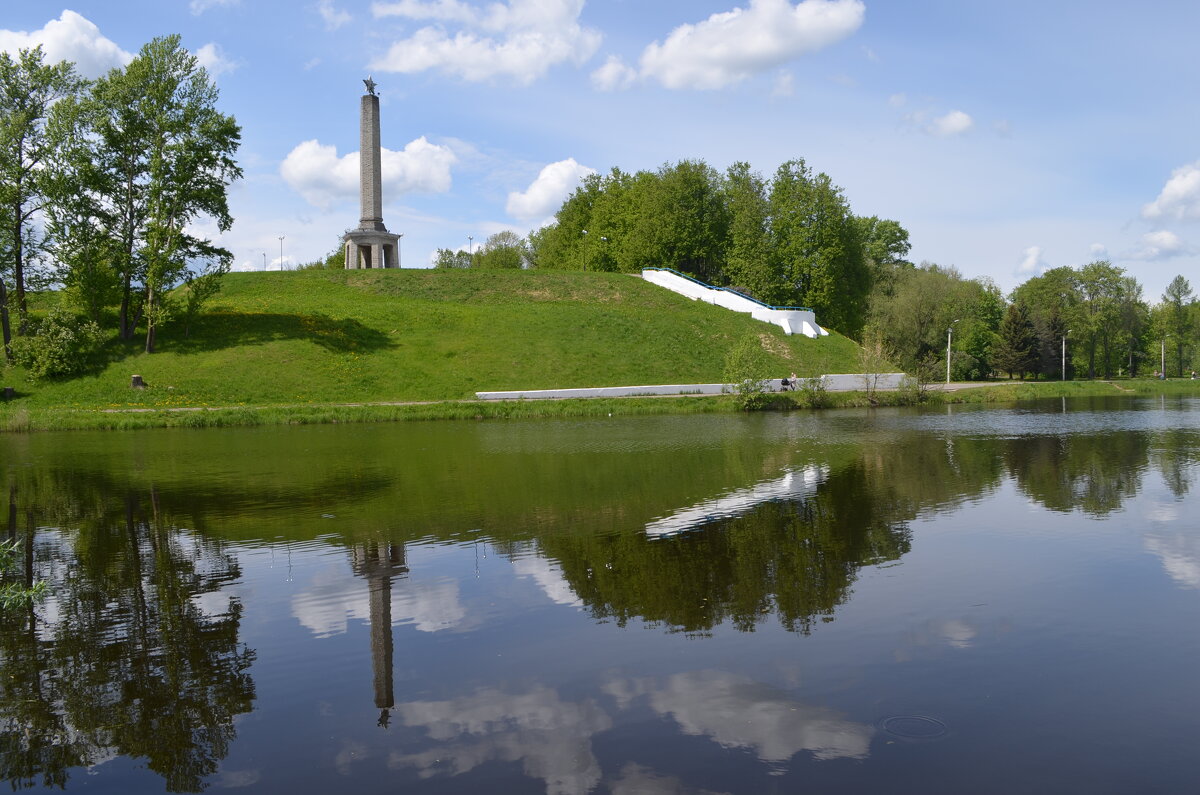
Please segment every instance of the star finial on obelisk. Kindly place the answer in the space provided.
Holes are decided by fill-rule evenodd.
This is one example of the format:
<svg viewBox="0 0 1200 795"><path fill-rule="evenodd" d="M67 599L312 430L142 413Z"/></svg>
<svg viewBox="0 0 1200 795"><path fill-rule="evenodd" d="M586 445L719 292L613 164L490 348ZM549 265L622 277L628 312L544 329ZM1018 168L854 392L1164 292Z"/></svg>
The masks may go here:
<svg viewBox="0 0 1200 795"><path fill-rule="evenodd" d="M375 88L377 84L373 80L370 74L367 79L363 80L367 90L368 94L375 95Z"/></svg>

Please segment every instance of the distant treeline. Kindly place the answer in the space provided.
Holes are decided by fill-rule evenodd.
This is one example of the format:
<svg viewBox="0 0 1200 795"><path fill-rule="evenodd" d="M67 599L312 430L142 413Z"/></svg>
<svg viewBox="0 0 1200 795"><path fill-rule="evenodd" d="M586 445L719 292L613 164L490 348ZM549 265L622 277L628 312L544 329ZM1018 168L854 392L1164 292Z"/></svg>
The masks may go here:
<svg viewBox="0 0 1200 795"><path fill-rule="evenodd" d="M1056 378L1132 375L1162 369L1177 376L1190 374L1200 322L1200 308L1187 280L1177 276L1156 305L1145 301L1138 280L1105 260L1077 268L1058 267L1030 279L1007 296L988 278L966 279L955 268L908 262L909 234L897 221L853 214L842 189L800 160L786 161L769 180L741 161L722 174L702 161L685 160L632 175L615 168L606 175L591 175L564 201L553 222L523 239L511 232L501 232L471 251L438 250L437 267L526 268L637 272L646 267L669 267L712 284L731 287L769 304L812 307L820 323L858 340L872 339L906 372L944 377L948 344L951 375L956 380L982 379L996 374Z"/></svg>
<svg viewBox="0 0 1200 795"><path fill-rule="evenodd" d="M646 267L672 268L712 284L730 286L769 304L812 307L823 323L853 336L860 336L865 323L872 284L890 279L890 271L902 263L909 250L908 234L897 222L853 215L843 192L824 174L815 173L800 159L782 164L769 181L745 163L735 163L723 175L702 161L686 160L633 174L614 169L606 175L592 175L563 203L554 223L532 234L522 247L522 257L509 255L504 265L556 269L637 272ZM439 265L489 267L488 256L499 249L512 248L489 240L473 259L457 252L439 251Z"/></svg>

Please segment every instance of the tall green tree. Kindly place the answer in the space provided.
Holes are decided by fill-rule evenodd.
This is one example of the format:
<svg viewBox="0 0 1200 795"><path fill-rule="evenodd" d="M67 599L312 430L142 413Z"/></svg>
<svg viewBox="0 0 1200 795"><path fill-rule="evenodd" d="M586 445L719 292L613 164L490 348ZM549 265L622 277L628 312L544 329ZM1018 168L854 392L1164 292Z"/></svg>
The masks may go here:
<svg viewBox="0 0 1200 795"><path fill-rule="evenodd" d="M770 208L765 183L761 175L753 171L748 163L738 162L729 167L726 173L723 187L729 212L730 225L725 267L725 279L730 284L744 289L757 299L770 303L778 302L780 282L769 239Z"/></svg>
<svg viewBox="0 0 1200 795"><path fill-rule="evenodd" d="M234 159L241 133L233 117L221 113L216 107L218 92L206 71L174 35L151 40L127 67L112 71L95 84L87 110L92 131L90 164L80 168L88 176L87 191L93 202L93 215L109 234L115 268L121 276L120 332L123 338L131 338L134 327L134 287L140 280L142 309L147 325L145 350L153 353L158 326L168 314L167 293L180 280L190 264L231 262L231 253L188 231L190 223L198 217L210 217L223 232L233 224L226 197L227 186L243 173Z"/></svg>
<svg viewBox="0 0 1200 795"><path fill-rule="evenodd" d="M1133 276L1122 276L1118 298L1118 341L1124 349L1124 363L1118 366L1132 376L1137 374L1141 360L1145 355L1147 336L1151 327L1150 308L1142 298L1142 287Z"/></svg>
<svg viewBox="0 0 1200 795"><path fill-rule="evenodd" d="M1000 325L997 341L993 349L993 363L999 369L1008 373L1010 380L1015 372L1024 380L1026 373L1036 368L1038 359L1038 339L1027 308L1023 303L1018 302L1009 306Z"/></svg>
<svg viewBox="0 0 1200 795"><path fill-rule="evenodd" d="M1123 280L1124 270L1106 261L1097 261L1082 267L1079 271L1080 311L1079 315L1088 363L1089 378L1095 378L1098 371L1111 378L1115 365L1114 354L1118 346L1124 296L1126 284Z"/></svg>
<svg viewBox="0 0 1200 795"><path fill-rule="evenodd" d="M59 145L49 156L46 176L47 200L45 208L46 225L50 253L57 264L56 279L63 286L62 294L66 303L97 324L102 324L104 311L121 300L121 275L116 265L120 247L110 234L105 214L98 216L95 197L85 188L92 179L94 143L87 116L88 102L81 96L63 98L52 108L49 124Z"/></svg>
<svg viewBox="0 0 1200 795"><path fill-rule="evenodd" d="M585 178L577 189L566 199L556 215L556 222L531 234L529 244L531 261L534 267L550 269L615 271L619 269L616 256L616 248L624 244L624 234L632 219L628 201L628 193L634 180L632 176L615 168L607 175L592 174Z"/></svg>
<svg viewBox="0 0 1200 795"><path fill-rule="evenodd" d="M1037 355L1036 370L1038 374L1061 379L1066 378L1066 356L1067 344L1066 335L1067 327L1059 314L1055 313L1044 315L1035 314L1031 311L1029 315L1036 333L1037 345Z"/></svg>
<svg viewBox="0 0 1200 795"><path fill-rule="evenodd" d="M822 323L852 336L858 336L864 323L871 278L864 261L862 247L848 204L841 190L824 173L814 174L803 160L792 160L781 165L776 172L769 193L772 244L793 303L812 307Z"/></svg>
<svg viewBox="0 0 1200 795"><path fill-rule="evenodd" d="M1073 370L1070 359L1074 347L1071 340L1083 337L1085 329L1082 314L1078 272L1070 267L1063 266L1050 269L1041 275L1029 279L1012 292L1012 300L1028 307L1030 317L1038 331L1043 355L1043 373L1057 372L1061 376L1063 368L1063 336L1067 336L1066 349L1068 375ZM1058 367L1056 371L1050 368L1051 348L1058 350Z"/></svg>
<svg viewBox="0 0 1200 795"><path fill-rule="evenodd" d="M871 273L873 289L886 295L891 295L897 273L906 270L910 270L915 266L906 259L911 249L908 232L898 222L873 216L866 217L856 216L853 221L857 227L863 250L864 261Z"/></svg>
<svg viewBox="0 0 1200 795"><path fill-rule="evenodd" d="M1003 311L1003 300L997 287L989 282L966 279L954 269L926 263L918 268L897 270L892 293L873 292L869 326L872 331L881 335L888 349L894 351L901 366L908 372L915 372L927 359L944 356L948 328L955 323L953 365L955 378L974 379L986 377L991 370L990 353Z"/></svg>
<svg viewBox="0 0 1200 795"><path fill-rule="evenodd" d="M60 144L48 123L50 108L56 101L77 94L84 85L70 63L45 64L42 49L38 47L19 50L15 58L6 52L0 52L0 257L0 323L6 355L10 354L11 331L5 273L12 278L14 302L23 324L26 314L26 285L28 265L38 253L44 241L35 228L34 217L46 207L47 157Z"/></svg>
<svg viewBox="0 0 1200 795"><path fill-rule="evenodd" d="M724 258L729 226L729 214L725 202L718 173L703 161L684 160L662 166L652 179L638 178L630 193L633 222L626 237L617 241L621 259L621 270L636 272L649 267L667 267L711 283L718 281ZM602 227L590 230L593 235L609 232Z"/></svg>
<svg viewBox="0 0 1200 795"><path fill-rule="evenodd" d="M1164 312L1164 331L1170 335L1176 354L1177 375L1182 376L1184 364L1184 350L1194 334L1192 305L1197 301L1188 281L1181 275L1177 275L1168 286L1162 297Z"/></svg>

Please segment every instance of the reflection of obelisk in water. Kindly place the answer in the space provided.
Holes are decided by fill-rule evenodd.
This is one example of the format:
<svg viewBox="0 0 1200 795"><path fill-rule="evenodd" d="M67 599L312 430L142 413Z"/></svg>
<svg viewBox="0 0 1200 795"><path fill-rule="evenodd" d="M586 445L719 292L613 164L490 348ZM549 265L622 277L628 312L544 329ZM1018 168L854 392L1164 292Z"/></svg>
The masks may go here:
<svg viewBox="0 0 1200 795"><path fill-rule="evenodd" d="M345 236L345 268L350 269L373 268L400 268L398 243L400 236L388 232L382 218L382 189L379 97L375 94L375 82L370 77L364 81L368 91L360 99L360 222L358 227L347 232Z"/></svg>
<svg viewBox="0 0 1200 795"><path fill-rule="evenodd" d="M357 544L351 548L352 568L355 574L368 580L369 588L369 601L375 706L382 710L378 723L386 728L389 717L389 710L394 704L392 669L393 641L391 627L391 590L392 578L408 572L404 546L383 542L368 542Z"/></svg>

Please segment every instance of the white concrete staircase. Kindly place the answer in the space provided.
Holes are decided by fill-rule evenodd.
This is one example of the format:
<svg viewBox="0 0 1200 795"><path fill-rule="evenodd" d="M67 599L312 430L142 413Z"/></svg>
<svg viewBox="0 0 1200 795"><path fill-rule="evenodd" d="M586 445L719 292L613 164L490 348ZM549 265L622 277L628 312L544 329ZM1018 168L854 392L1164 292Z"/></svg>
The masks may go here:
<svg viewBox="0 0 1200 795"><path fill-rule="evenodd" d="M803 334L811 338L826 336L828 332L817 324L813 310L801 307L772 307L728 289L711 286L673 270L661 268L651 268L642 270L643 279L695 300L700 300L735 311L749 314L757 320L778 325L788 334Z"/></svg>

